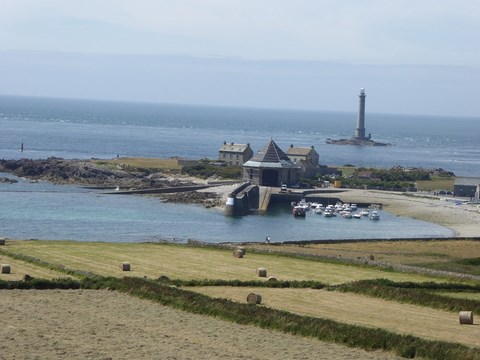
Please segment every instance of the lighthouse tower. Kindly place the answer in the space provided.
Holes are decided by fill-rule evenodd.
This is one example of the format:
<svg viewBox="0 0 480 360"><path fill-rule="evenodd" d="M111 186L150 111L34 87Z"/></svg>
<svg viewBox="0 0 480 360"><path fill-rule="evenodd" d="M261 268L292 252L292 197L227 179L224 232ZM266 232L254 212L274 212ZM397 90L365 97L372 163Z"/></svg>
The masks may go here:
<svg viewBox="0 0 480 360"><path fill-rule="evenodd" d="M364 87L360 89L359 100L359 108L357 118L357 125L355 131L354 139L357 140L369 140L370 138L365 136L365 100L366 96Z"/></svg>

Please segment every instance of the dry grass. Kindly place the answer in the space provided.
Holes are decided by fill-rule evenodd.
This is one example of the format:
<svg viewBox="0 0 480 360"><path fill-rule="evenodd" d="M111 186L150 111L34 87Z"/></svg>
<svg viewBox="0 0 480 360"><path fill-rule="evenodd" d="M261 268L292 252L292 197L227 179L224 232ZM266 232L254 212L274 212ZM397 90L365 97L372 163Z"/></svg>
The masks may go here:
<svg viewBox="0 0 480 360"><path fill-rule="evenodd" d="M117 159L96 161L97 164L102 165L109 165L116 166L122 164L126 167L138 168L149 169L174 170L179 170L182 168L178 163L178 159L170 159L148 158L122 158Z"/></svg>
<svg viewBox="0 0 480 360"><path fill-rule="evenodd" d="M341 322L385 329L401 334L409 334L427 339L438 340L460 343L472 346L480 346L480 326L459 326L458 314L390 301L353 294L322 290L304 289L240 288L226 287L202 287L189 289L213 297L230 299L238 302L245 303L247 294L254 291L262 296L262 305L303 315L332 319Z"/></svg>
<svg viewBox="0 0 480 360"><path fill-rule="evenodd" d="M250 245L255 248L298 253L318 254L336 256L340 256L349 258L366 257L370 255L374 255L375 260L397 264L422 264L446 262L456 259L463 259L480 257L480 242L472 240L462 240L432 241L389 241L367 242L353 242L349 243L298 245L272 246L264 244Z"/></svg>
<svg viewBox="0 0 480 360"><path fill-rule="evenodd" d="M21 280L27 274L33 277L48 279L52 279L60 277L70 277L67 275L54 271L32 264L17 260L4 256L3 257L0 251L0 264L9 264L11 267L11 274L4 274L0 273L0 280L12 281Z"/></svg>
<svg viewBox="0 0 480 360"><path fill-rule="evenodd" d="M398 358L383 352L369 352L282 333L224 321L171 309L152 302L131 297L125 294L100 290L59 291L55 290L0 291L0 302L4 305L0 314L0 359L7 359L196 359L352 359L365 360L370 359L385 360Z"/></svg>
<svg viewBox="0 0 480 360"><path fill-rule="evenodd" d="M430 180L426 180L418 181L416 182L418 190L421 191L429 191L442 190L453 191L454 187L455 179L453 178L436 177L432 177L432 179Z"/></svg>
<svg viewBox="0 0 480 360"><path fill-rule="evenodd" d="M233 258L231 249L198 248L181 245L145 243L101 243L58 241L8 241L5 246L0 247L0 261L12 265L13 274L1 274L0 279L20 279L27 273L35 277L53 278L63 275L9 258L2 251L24 254L55 264L108 276L126 276L118 264L128 262L133 266L129 276L156 278L165 275L172 279L188 279L259 280L255 271L260 267L267 268L269 274L281 280L314 280L330 284L338 284L363 279L386 278L395 281L405 281L420 282L445 280L431 276L390 272L375 268L306 260L296 258L246 252L245 259ZM458 314L390 301L349 293L307 289L289 289L218 287L198 287L190 289L214 297L226 298L245 303L247 295L252 292L262 295L262 305L305 315L332 319L341 322L381 328L402 334L406 333L428 339L443 340L480 347L480 326L459 326ZM354 257L375 254L376 259L381 256L401 262L413 257L425 259L433 258L468 257L476 256L478 252L474 241L428 242L397 242L355 243L314 245L302 247L276 246L275 250L285 249L300 252L319 252ZM105 317L99 320L104 324L112 320ZM111 344L112 338L106 333L106 343ZM56 318L63 319L72 315L60 315ZM218 351L218 345L212 346L212 350ZM177 344L182 341L176 338L173 343ZM446 292L445 296L456 296ZM49 315L45 315L42 319L47 319Z"/></svg>
<svg viewBox="0 0 480 360"><path fill-rule="evenodd" d="M191 279L258 280L255 270L262 266L268 269L269 274L281 280L314 280L331 284L336 284L365 279L386 278L395 281L439 281L439 279L431 276L383 271L375 268L352 266L268 255L247 253L243 259L233 258L231 250L198 248L178 245L143 243L136 244L126 243L98 243L55 241L9 241L3 249L16 253L26 254L57 265L63 265L68 268L88 271L107 276L125 276L119 265L123 262L130 262L132 269L129 276L146 276L154 279L164 274L172 279Z"/></svg>

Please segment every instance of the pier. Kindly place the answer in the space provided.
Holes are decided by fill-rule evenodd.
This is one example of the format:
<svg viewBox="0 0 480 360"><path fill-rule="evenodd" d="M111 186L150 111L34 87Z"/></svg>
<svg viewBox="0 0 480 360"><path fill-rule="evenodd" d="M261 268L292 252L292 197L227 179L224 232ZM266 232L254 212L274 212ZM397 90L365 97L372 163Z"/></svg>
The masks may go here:
<svg viewBox="0 0 480 360"><path fill-rule="evenodd" d="M106 194L124 195L137 194L153 194L170 193L185 192L199 190L222 185L223 184L207 184L203 185L193 185L185 186L171 187L148 189L136 189L122 190L110 191L103 193ZM93 189L98 189L98 187L89 187Z"/></svg>
<svg viewBox="0 0 480 360"><path fill-rule="evenodd" d="M252 185L248 182L242 184L229 194L224 213L227 216L242 216L253 213L265 213L272 204L283 204L287 203L298 202L303 199L308 202L317 202L326 205L333 205L339 202L342 203L341 196L344 190L332 189L292 189L285 191L281 191L280 188L274 187ZM370 203L356 202L358 208L367 208L373 204ZM379 206L383 205L376 203Z"/></svg>

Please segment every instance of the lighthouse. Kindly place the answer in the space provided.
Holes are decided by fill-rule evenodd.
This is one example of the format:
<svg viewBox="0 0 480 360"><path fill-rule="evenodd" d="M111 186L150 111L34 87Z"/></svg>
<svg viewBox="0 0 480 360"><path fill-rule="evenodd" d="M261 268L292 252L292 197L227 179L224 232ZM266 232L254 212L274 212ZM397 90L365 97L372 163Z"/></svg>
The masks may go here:
<svg viewBox="0 0 480 360"><path fill-rule="evenodd" d="M369 140L370 138L365 136L365 100L366 96L364 87L360 89L359 100L359 107L357 117L357 125L355 131L354 139L357 140Z"/></svg>
<svg viewBox="0 0 480 360"><path fill-rule="evenodd" d="M326 139L326 143L329 144L365 146L388 146L392 144L373 141L371 138L371 134L365 135L365 100L366 96L364 88L361 88L359 95L359 107L357 117L357 121L354 136L349 139Z"/></svg>

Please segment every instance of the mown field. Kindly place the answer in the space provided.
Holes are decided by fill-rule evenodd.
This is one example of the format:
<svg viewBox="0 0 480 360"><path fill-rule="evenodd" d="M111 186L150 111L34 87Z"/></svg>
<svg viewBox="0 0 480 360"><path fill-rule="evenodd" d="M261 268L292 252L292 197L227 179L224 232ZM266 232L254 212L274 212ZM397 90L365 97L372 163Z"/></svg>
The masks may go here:
<svg viewBox="0 0 480 360"><path fill-rule="evenodd" d="M426 267L432 269L458 272L476 275L480 275L480 241L474 240L426 240L421 241L417 240L393 241L351 242L328 244L288 245L277 247L268 246L263 244L251 245L251 249L299 254L314 254L337 257L358 258L365 258L373 256L374 260L400 265L402 264Z"/></svg>
<svg viewBox="0 0 480 360"><path fill-rule="evenodd" d="M436 269L444 269L476 275L479 271L480 250L476 241L459 240L443 241L407 241L284 246L264 245L247 246L245 258L233 257L231 248L205 247L170 244L146 243L134 244L45 241L7 241L6 245L0 247L0 262L11 264L12 274L0 274L0 285L15 288L29 286L21 281L26 273L35 278L51 279L68 276L78 282L78 287L116 289L181 309L296 334L371 350L383 349L407 357L438 358L437 350L448 358L480 359L480 327L460 325L458 321L458 310L469 310L480 316L480 281L426 274L393 271L372 265L366 260L372 256L377 260L394 264L407 264ZM256 306L248 305L245 309L247 295L252 292L262 295L262 303ZM267 276L274 276L278 281L271 281L257 276L256 271L259 267L267 268ZM366 259L358 263L338 262L334 258ZM121 262L130 262L131 272L121 271ZM312 254L329 255L332 259L305 257ZM255 313L257 308L266 311L261 321ZM55 282L37 285L55 288ZM312 321L319 321L318 325L313 325ZM204 297L195 298L192 294Z"/></svg>
<svg viewBox="0 0 480 360"><path fill-rule="evenodd" d="M10 253L18 253L34 257L52 264L64 266L71 269L86 271L105 276L121 276L125 275L120 266L123 262L129 262L131 266L129 275L142 277L157 278L163 275L173 279L186 279L257 280L256 269L260 267L267 268L268 275L283 280L312 280L334 285L351 281L381 278L389 279L393 281L412 281L416 282L445 281L439 277L417 274L394 272L373 267L348 265L332 262L315 261L293 257L277 256L264 253L252 253L242 259L233 258L231 249L192 247L182 245L145 243L135 244L73 242L67 241L12 241L0 249ZM19 271L13 269L16 275Z"/></svg>

